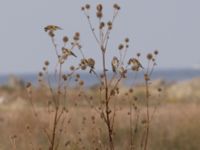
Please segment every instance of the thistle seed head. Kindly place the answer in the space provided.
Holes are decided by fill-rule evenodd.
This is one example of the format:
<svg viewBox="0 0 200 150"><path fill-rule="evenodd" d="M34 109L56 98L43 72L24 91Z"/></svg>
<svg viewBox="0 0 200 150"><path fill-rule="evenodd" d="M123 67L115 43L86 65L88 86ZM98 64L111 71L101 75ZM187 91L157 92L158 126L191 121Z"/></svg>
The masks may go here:
<svg viewBox="0 0 200 150"><path fill-rule="evenodd" d="M89 10L90 9L90 5L88 3L87 5L86 3L85 8Z"/></svg>
<svg viewBox="0 0 200 150"><path fill-rule="evenodd" d="M148 55L147 53L147 58L148 60L152 60L153 58L153 56L150 52Z"/></svg>
<svg viewBox="0 0 200 150"><path fill-rule="evenodd" d="M96 8L98 12L100 12L104 9L103 8L102 4L98 4Z"/></svg>
<svg viewBox="0 0 200 150"><path fill-rule="evenodd" d="M66 43L69 41L69 38L66 36L63 37L63 42Z"/></svg>

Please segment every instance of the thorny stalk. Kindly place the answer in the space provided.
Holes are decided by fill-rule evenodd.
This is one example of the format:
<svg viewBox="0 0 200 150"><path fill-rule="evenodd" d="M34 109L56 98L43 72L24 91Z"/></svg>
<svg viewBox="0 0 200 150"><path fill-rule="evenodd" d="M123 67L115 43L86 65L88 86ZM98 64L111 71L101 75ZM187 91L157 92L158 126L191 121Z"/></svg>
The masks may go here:
<svg viewBox="0 0 200 150"><path fill-rule="evenodd" d="M146 95L145 93L146 103L146 118L147 116L146 125L146 132L145 137L144 150L147 150L147 148L149 136L150 121L150 117L148 116L150 116L149 111L149 95L150 97L149 92L149 84L147 79L145 82L145 87Z"/></svg>
<svg viewBox="0 0 200 150"><path fill-rule="evenodd" d="M150 94L149 89L149 82L153 71L156 64L155 61L156 56L158 53L158 52L156 49L154 52L154 55L150 53L148 55L147 53L148 65L146 73L144 73L145 87L145 93L146 109L146 130L144 138L144 150L147 150L148 148L149 133L150 127L150 120L151 122L150 118L149 105Z"/></svg>
<svg viewBox="0 0 200 150"><path fill-rule="evenodd" d="M97 36L95 32L95 28L93 26L91 22L90 17L87 10L89 8L85 7L87 8L82 7L82 9L86 17L89 24L90 29L99 47L102 54L102 60L103 78L104 82L103 83L105 93L104 97L105 107L105 112L102 112L103 116L103 120L105 121L107 127L109 140L109 144L110 150L114 150L113 135L113 127L115 115L115 109L112 117L110 116L111 114L110 102L109 89L108 79L106 63L106 54L109 38L111 29L112 29L114 21L118 13L118 10L120 9L114 9L114 13L111 22L108 23L109 25L105 33L103 32L102 27L99 28L99 39ZM101 26L102 15L103 15L102 12L103 7L100 3L98 6L97 4L97 18L99 18L99 26ZM117 7L119 8L118 4ZM100 91L101 93L101 90Z"/></svg>
<svg viewBox="0 0 200 150"><path fill-rule="evenodd" d="M45 61L43 69L43 72L39 72L39 82L42 82L45 78L47 81L47 83L51 96L52 99L48 101L48 109L47 111L49 114L53 112L53 117L52 126L50 126L50 129L43 128L44 133L47 137L49 144L49 150L56 150L58 149L61 138L62 131L58 132L58 128L60 127L63 129L62 125L63 126L65 119L66 116L64 115L65 109L66 108L61 105L61 102L62 98L66 99L66 86L63 85L63 82L67 81L68 78L72 77L74 73L77 69L76 69L69 74L67 75L63 74L62 69L63 71L63 65L66 61L69 56L72 56L77 57L72 51L75 46L79 47L79 39L80 33L76 32L73 38L73 42L71 44L71 48L66 48L66 45L68 41L68 37L66 36L63 37L63 41L64 45L61 49L61 54L59 49L59 52L54 38L56 30L60 30L61 28L57 26L51 25L49 25L43 29L48 33L51 39L57 57L57 61L55 69L55 80L58 86L52 87L51 83L50 76L48 73L48 68L49 62ZM36 117L38 118L38 117L34 108L33 101L32 103L32 98L31 83L28 83L27 86L28 93L32 108ZM51 105L53 109L51 112ZM57 71L58 68L58 73ZM64 89L64 94L63 92Z"/></svg>

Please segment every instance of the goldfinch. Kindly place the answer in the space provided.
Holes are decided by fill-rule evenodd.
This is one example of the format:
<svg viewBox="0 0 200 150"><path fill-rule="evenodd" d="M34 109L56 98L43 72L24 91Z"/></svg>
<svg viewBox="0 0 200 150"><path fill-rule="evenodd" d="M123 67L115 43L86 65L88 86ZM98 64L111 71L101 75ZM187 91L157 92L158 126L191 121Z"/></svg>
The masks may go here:
<svg viewBox="0 0 200 150"><path fill-rule="evenodd" d="M118 70L120 74L123 78L127 78L126 77L127 70L123 67L120 67Z"/></svg>
<svg viewBox="0 0 200 150"><path fill-rule="evenodd" d="M144 68L141 64L138 59L134 58L133 58L129 59L129 60L128 64L131 65L132 65L132 69L136 71L140 70L138 69L140 68L144 69Z"/></svg>
<svg viewBox="0 0 200 150"><path fill-rule="evenodd" d="M112 71L116 73L116 71L119 65L119 61L117 57L113 57L111 64L112 66Z"/></svg>
<svg viewBox="0 0 200 150"><path fill-rule="evenodd" d="M90 72L91 74L93 70L95 65L95 60L91 58L89 58L88 60L87 58L87 63L90 68L89 74Z"/></svg>
<svg viewBox="0 0 200 150"><path fill-rule="evenodd" d="M77 57L71 50L63 47L62 50L63 55L67 57L71 55L75 57Z"/></svg>
<svg viewBox="0 0 200 150"><path fill-rule="evenodd" d="M44 28L45 32L51 31L52 32L58 30L62 30L62 28L58 26L54 25L49 25Z"/></svg>

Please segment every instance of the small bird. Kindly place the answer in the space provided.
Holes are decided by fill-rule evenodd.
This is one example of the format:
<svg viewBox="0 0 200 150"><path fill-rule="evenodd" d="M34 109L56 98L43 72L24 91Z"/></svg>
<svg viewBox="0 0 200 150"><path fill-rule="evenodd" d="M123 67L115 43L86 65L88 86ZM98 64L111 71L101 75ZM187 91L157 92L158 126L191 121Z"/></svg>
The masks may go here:
<svg viewBox="0 0 200 150"><path fill-rule="evenodd" d="M52 32L58 30L62 30L62 28L58 26L54 25L49 25L44 28L45 32L51 31Z"/></svg>
<svg viewBox="0 0 200 150"><path fill-rule="evenodd" d="M63 56L67 57L71 55L75 57L77 57L71 50L63 47L62 50Z"/></svg>
<svg viewBox="0 0 200 150"><path fill-rule="evenodd" d="M120 74L123 78L127 78L126 77L127 70L123 67L120 67L118 70Z"/></svg>
<svg viewBox="0 0 200 150"><path fill-rule="evenodd" d="M90 68L89 74L90 72L91 74L93 70L95 65L95 60L91 58L89 58L88 60L87 58L87 63Z"/></svg>
<svg viewBox="0 0 200 150"><path fill-rule="evenodd" d="M117 57L114 56L111 63L112 67L112 71L116 73L116 71L119 65L119 61Z"/></svg>
<svg viewBox="0 0 200 150"><path fill-rule="evenodd" d="M132 65L132 69L136 71L140 70L138 69L140 68L144 69L144 68L141 64L138 59L134 58L133 58L129 59L128 65L129 64L130 65L131 64Z"/></svg>
<svg viewBox="0 0 200 150"><path fill-rule="evenodd" d="M86 64L88 64L88 60L84 58L82 59L81 60L81 61L79 65L82 70L85 70L86 69L88 65Z"/></svg>

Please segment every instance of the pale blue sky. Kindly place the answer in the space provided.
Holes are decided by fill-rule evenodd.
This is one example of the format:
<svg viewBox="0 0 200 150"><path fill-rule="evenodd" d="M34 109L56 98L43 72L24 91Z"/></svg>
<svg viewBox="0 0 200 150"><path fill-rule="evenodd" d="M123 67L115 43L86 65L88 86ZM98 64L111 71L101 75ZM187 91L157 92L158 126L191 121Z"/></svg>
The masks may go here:
<svg viewBox="0 0 200 150"><path fill-rule="evenodd" d="M118 2L122 7L121 12L116 21L113 32L111 35L111 40L108 57L112 55L119 43L127 36L130 38L130 42L129 57L139 51L145 53L158 49L160 51L160 55L158 59L159 68L185 68L194 66L196 64L200 64L200 0L86 0L4 0L0 0L0 17L1 21L0 28L0 73L27 73L38 72L41 68L44 60L48 59L52 62L55 58L53 50L49 38L43 30L44 25L55 24L60 26L65 29L58 34L72 36L75 31L81 31L81 41L86 55L93 56L98 60L100 53L95 49L96 45L88 26L86 19L80 10L81 6L86 3L90 3L94 8L96 4L103 3L107 14L106 19L110 16L111 10L113 3ZM99 65L96 69L100 69Z"/></svg>

